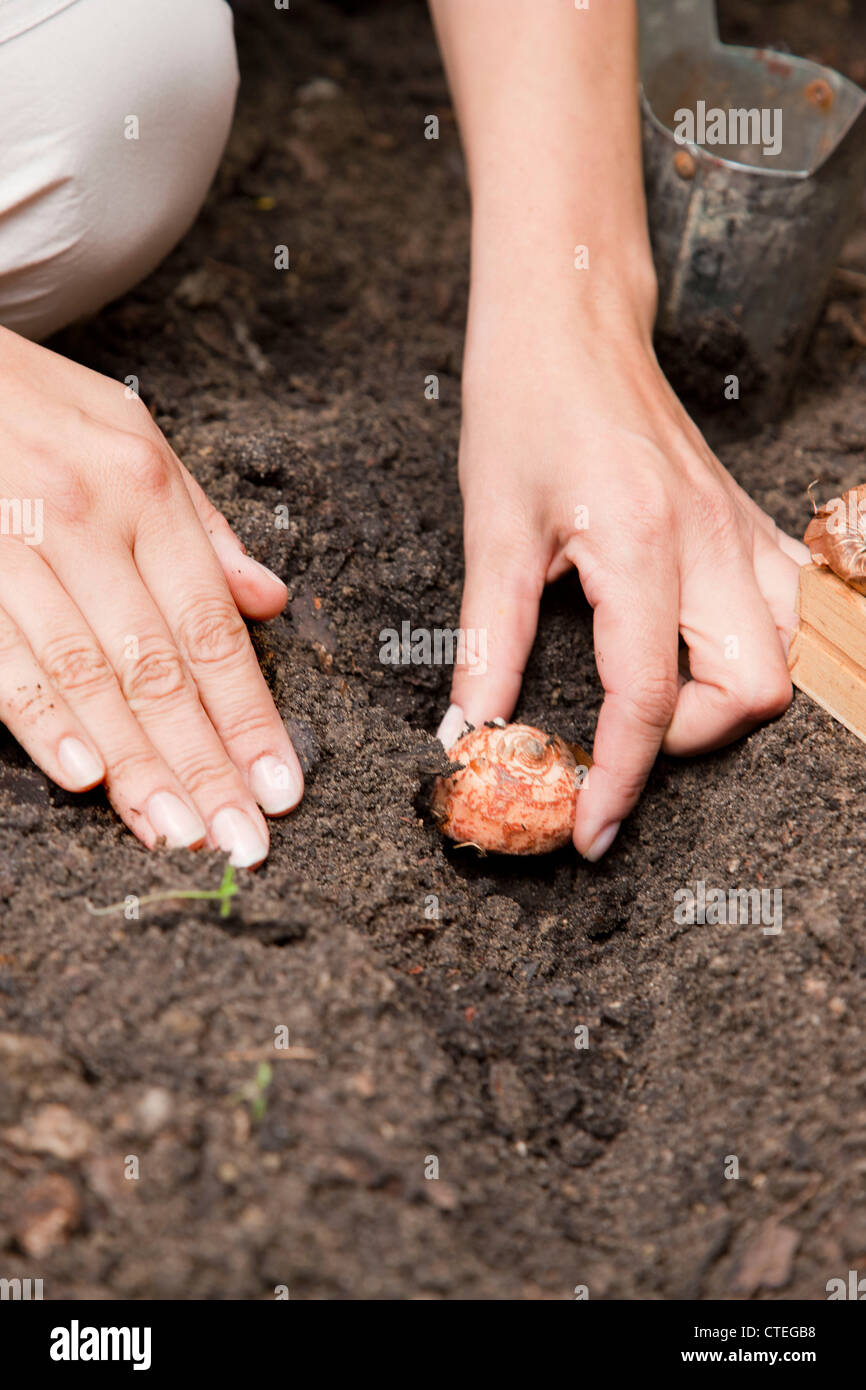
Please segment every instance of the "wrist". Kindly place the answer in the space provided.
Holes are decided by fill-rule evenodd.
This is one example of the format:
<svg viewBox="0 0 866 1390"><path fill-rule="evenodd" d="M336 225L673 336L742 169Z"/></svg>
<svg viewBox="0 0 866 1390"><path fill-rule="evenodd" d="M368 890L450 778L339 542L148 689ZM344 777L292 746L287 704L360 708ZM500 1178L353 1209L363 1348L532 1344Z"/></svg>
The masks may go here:
<svg viewBox="0 0 866 1390"><path fill-rule="evenodd" d="M656 283L652 268L637 266L633 274L624 271L612 281L600 272L572 270L553 276L525 272L521 264L480 266L478 260L473 262L463 370L464 397L477 384L482 391L490 373L520 365L526 373L560 372L580 363L592 363L594 368L616 372L658 370L653 347Z"/></svg>
<svg viewBox="0 0 866 1390"><path fill-rule="evenodd" d="M574 231L578 218L537 216L532 210L513 215L476 210L473 217L472 256L467 355L484 351L484 343L517 330L531 338L564 336L601 345L607 342L651 346L657 299L657 284L648 237L642 225L626 234L618 230L596 229L580 238Z"/></svg>

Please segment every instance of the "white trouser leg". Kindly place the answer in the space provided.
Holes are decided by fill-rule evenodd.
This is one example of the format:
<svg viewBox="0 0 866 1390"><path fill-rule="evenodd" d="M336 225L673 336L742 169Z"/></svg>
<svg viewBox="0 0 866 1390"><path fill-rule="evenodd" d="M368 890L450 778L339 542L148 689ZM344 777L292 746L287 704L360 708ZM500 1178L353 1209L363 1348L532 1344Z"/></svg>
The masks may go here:
<svg viewBox="0 0 866 1390"><path fill-rule="evenodd" d="M152 270L190 227L214 177L230 128L238 80L231 10L224 0L73 0L57 11L58 0L9 0L0 6L0 324L38 341L118 296ZM39 21L8 38L3 34L27 21L28 10Z"/></svg>

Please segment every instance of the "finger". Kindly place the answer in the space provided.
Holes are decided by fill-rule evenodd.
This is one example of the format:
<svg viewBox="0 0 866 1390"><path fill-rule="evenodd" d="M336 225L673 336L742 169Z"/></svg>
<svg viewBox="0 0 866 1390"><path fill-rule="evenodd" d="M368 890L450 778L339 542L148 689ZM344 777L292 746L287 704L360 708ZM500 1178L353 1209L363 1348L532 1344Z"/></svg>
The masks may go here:
<svg viewBox="0 0 866 1390"><path fill-rule="evenodd" d="M688 586L684 591L681 629L688 648L692 679L681 687L673 719L664 740L664 751L676 755L691 755L711 750L732 741L759 723L778 716L790 702L792 692L781 640L775 621L753 575L745 564L732 563L721 570L705 563L691 573Z"/></svg>
<svg viewBox="0 0 866 1390"><path fill-rule="evenodd" d="M754 555L755 573L759 589L767 604L786 654L798 623L796 607L801 564L777 545L761 536L756 536Z"/></svg>
<svg viewBox="0 0 866 1390"><path fill-rule="evenodd" d="M466 544L466 573L461 610L459 659L455 667L451 693L452 705L440 729L440 736L454 742L464 720L476 726L495 718L509 719L517 702L524 671L536 633L540 597L545 579L529 546L516 548L513 542L492 534Z"/></svg>
<svg viewBox="0 0 866 1390"><path fill-rule="evenodd" d="M791 536L776 526L774 538L778 546L785 555L796 563L798 568L810 562L811 556L809 549L803 542Z"/></svg>
<svg viewBox="0 0 866 1390"><path fill-rule="evenodd" d="M56 783L69 792L85 791L99 784L105 776L105 767L98 751L83 726L54 687L49 677L40 665L21 630L4 610L0 610L0 719L38 766Z"/></svg>
<svg viewBox="0 0 866 1390"><path fill-rule="evenodd" d="M594 633L596 662L605 693L594 740L593 766L578 798L573 842L582 855L594 863L611 846L623 818L633 809L653 765L676 704L678 684L678 579L675 565L654 565L651 588L642 577L634 581L635 562L613 569L609 559L603 569L581 548L572 547L585 592L594 609ZM645 570L647 557L636 568Z"/></svg>
<svg viewBox="0 0 866 1390"><path fill-rule="evenodd" d="M143 515L135 545L135 566L160 613L194 684L199 699L227 754L266 813L280 816L295 808L303 794L303 774L289 738L263 676L244 623L233 600L215 556L199 524L187 494L170 491ZM183 535L183 546L172 545L172 536Z"/></svg>
<svg viewBox="0 0 866 1390"><path fill-rule="evenodd" d="M758 506L742 489L738 488L738 493L748 515L755 524L758 531L764 534L787 556L801 566L809 562L811 557L808 547L800 540L789 535L778 526L771 517Z"/></svg>
<svg viewBox="0 0 866 1390"><path fill-rule="evenodd" d="M194 675L177 648L173 634L126 551L103 559L103 582L110 584L110 606L90 592L85 602L95 633L116 672L125 700L147 738L175 774L207 825L212 845L229 853L233 865L253 868L266 858L269 841L267 826L246 781L202 705ZM226 604L243 624L227 593ZM217 564L202 537L211 564ZM183 588L184 578L177 578L178 587Z"/></svg>
<svg viewBox="0 0 866 1390"><path fill-rule="evenodd" d="M285 606L288 595L286 585L275 573L246 553L245 548L223 515L210 501L198 483L175 455L182 478L199 520L217 555L233 599L242 613L251 618L261 620L276 616Z"/></svg>
<svg viewBox="0 0 866 1390"><path fill-rule="evenodd" d="M114 672L83 617L48 566L24 546L15 555L5 552L0 570L0 602L24 635L48 689L53 691L49 703L53 711L68 710L84 736L73 735L88 750L95 749L102 776L88 774L81 754L73 748L72 756L78 760L82 772L76 787L57 776L28 742L21 740L44 769L70 791L105 780L108 795L119 815L136 836L151 849L161 838L171 847L194 847L205 842L206 828L175 777L146 738L124 700Z"/></svg>

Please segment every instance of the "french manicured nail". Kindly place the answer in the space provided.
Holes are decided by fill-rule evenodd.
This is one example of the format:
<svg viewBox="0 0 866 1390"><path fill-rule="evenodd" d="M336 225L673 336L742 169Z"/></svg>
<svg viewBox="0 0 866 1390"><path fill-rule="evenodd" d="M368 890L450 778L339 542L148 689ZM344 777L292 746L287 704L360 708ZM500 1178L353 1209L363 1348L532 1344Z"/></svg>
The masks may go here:
<svg viewBox="0 0 866 1390"><path fill-rule="evenodd" d="M84 788L102 780L105 774L103 766L88 747L76 737L69 736L62 739L58 747L58 758L63 769L69 778Z"/></svg>
<svg viewBox="0 0 866 1390"><path fill-rule="evenodd" d="M272 755L264 755L251 766L249 778L250 789L264 812L271 815L282 814L293 808L300 801L303 791L303 783L297 771L286 762Z"/></svg>
<svg viewBox="0 0 866 1390"><path fill-rule="evenodd" d="M230 855L230 863L236 867L249 867L259 864L267 856L268 846L260 831L245 813L235 807L227 807L218 812L212 821L212 833L219 847Z"/></svg>
<svg viewBox="0 0 866 1390"><path fill-rule="evenodd" d="M597 862L610 848L613 843L620 828L621 822L613 822L604 827L596 837L583 857L589 862Z"/></svg>
<svg viewBox="0 0 866 1390"><path fill-rule="evenodd" d="M444 746L446 752L455 744L462 734L466 721L463 709L458 704L451 704L448 709L437 730L436 736Z"/></svg>
<svg viewBox="0 0 866 1390"><path fill-rule="evenodd" d="M149 798L146 809L148 821L158 837L164 839L169 848L189 847L202 841L206 836L206 829L199 816L176 795L169 792L156 792Z"/></svg>

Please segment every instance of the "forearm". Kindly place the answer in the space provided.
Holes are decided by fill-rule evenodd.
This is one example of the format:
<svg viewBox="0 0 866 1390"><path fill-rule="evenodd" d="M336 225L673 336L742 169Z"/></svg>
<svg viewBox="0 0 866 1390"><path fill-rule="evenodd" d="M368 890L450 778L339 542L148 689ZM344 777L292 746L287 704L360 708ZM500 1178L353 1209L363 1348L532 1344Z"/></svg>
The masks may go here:
<svg viewBox="0 0 866 1390"><path fill-rule="evenodd" d="M429 0L461 128L473 205L471 337L476 341L502 328L501 315L508 314L514 286L530 289L550 331L559 317L609 324L611 332L649 337L654 310L655 285L647 228L641 168L636 9L632 0L594 0L589 10L577 10L571 0ZM589 270L575 269L575 247L587 247Z"/></svg>

